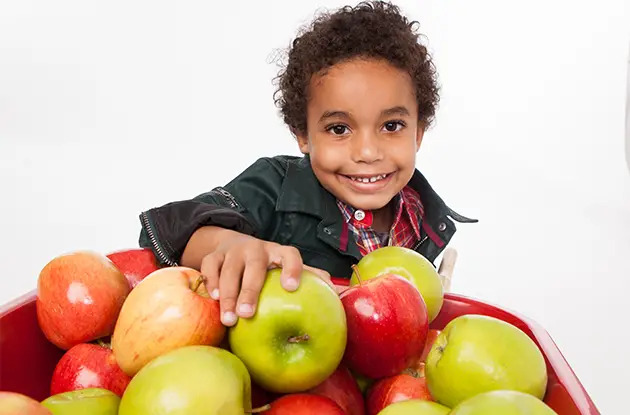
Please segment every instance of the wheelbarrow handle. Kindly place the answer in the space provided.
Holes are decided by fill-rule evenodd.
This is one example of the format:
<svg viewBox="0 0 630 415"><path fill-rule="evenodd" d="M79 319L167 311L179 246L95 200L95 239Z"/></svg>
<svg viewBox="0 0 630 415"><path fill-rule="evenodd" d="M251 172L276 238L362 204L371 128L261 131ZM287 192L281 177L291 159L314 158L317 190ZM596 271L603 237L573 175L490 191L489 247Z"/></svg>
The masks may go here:
<svg viewBox="0 0 630 415"><path fill-rule="evenodd" d="M438 273L442 279L442 283L444 292L449 292L451 287L451 283L454 269L457 258L457 251L453 248L447 248L444 252L441 262L438 269Z"/></svg>

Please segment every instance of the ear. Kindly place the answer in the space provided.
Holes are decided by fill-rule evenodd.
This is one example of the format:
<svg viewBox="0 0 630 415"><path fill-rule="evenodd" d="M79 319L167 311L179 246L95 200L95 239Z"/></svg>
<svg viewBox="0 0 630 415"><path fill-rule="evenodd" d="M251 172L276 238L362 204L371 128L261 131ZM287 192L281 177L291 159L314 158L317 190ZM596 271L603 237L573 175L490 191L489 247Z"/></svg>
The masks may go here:
<svg viewBox="0 0 630 415"><path fill-rule="evenodd" d="M419 122L418 125L416 137L416 152L419 151L422 142L426 127L426 123L424 122Z"/></svg>
<svg viewBox="0 0 630 415"><path fill-rule="evenodd" d="M308 138L306 133L304 132L299 132L295 130L293 130L293 134L294 134L298 143L299 148L302 154L308 154L309 152Z"/></svg>

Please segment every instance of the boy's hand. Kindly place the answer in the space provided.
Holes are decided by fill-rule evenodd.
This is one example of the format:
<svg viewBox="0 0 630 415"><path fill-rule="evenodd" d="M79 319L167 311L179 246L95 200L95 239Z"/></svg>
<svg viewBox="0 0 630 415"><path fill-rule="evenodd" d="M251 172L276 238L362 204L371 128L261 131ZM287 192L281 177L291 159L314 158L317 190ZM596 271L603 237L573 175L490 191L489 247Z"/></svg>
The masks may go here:
<svg viewBox="0 0 630 415"><path fill-rule="evenodd" d="M233 326L236 322L238 317L248 318L253 316L255 312L259 295L266 278L267 271L272 268L282 267L281 284L288 291L295 291L299 285L299 281L302 270L306 269L315 273L331 285L330 276L326 271L304 266L299 252L296 248L262 240L246 235L242 235L237 238L231 238L218 246L216 250L204 257L201 264L200 271L206 278L206 286L212 298L220 301L222 323L226 326Z"/></svg>

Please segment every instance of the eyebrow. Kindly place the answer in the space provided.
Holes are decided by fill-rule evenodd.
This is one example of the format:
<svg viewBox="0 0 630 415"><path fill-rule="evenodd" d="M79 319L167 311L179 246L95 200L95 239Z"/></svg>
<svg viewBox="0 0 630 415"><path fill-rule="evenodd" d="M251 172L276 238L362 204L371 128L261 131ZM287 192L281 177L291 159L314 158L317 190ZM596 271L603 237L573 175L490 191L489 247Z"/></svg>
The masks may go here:
<svg viewBox="0 0 630 415"><path fill-rule="evenodd" d="M330 118L337 118L350 119L350 115L347 112L343 111L337 111L333 110L331 111L325 111L320 118L319 121L320 122L324 121Z"/></svg>
<svg viewBox="0 0 630 415"><path fill-rule="evenodd" d="M396 115L405 116L409 116L410 114L409 110L403 106L398 106L386 109L381 112L381 117ZM334 110L330 110L323 113L319 120L321 122L331 118L335 118L350 119L350 114L344 111Z"/></svg>
<svg viewBox="0 0 630 415"><path fill-rule="evenodd" d="M402 106L396 106L382 111L381 116L389 116L394 115L409 116L410 114L409 110L406 107Z"/></svg>

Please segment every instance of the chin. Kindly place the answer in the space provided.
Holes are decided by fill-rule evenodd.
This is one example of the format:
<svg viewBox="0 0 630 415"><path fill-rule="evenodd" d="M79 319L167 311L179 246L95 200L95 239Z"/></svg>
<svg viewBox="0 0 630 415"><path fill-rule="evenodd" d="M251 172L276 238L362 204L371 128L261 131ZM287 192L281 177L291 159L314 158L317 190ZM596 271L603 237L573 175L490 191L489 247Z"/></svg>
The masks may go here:
<svg viewBox="0 0 630 415"><path fill-rule="evenodd" d="M350 201L350 205L356 209L375 211L383 208L387 206L393 197L385 200L380 197L375 201L373 197L372 200L364 200L368 198L354 198Z"/></svg>

